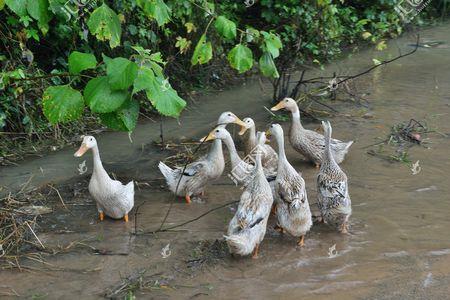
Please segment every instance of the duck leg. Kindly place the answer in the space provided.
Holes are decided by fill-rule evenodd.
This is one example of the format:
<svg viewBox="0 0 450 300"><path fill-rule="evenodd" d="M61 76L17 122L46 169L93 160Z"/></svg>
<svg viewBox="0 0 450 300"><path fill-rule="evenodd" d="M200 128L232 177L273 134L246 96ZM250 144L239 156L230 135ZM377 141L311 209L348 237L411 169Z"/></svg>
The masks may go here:
<svg viewBox="0 0 450 300"><path fill-rule="evenodd" d="M347 222L344 222L340 227L339 231L344 234L348 234L348 226Z"/></svg>
<svg viewBox="0 0 450 300"><path fill-rule="evenodd" d="M125 214L124 219L125 222L128 222L129 220L128 214Z"/></svg>
<svg viewBox="0 0 450 300"><path fill-rule="evenodd" d="M315 167L316 169L320 169L320 163L315 163Z"/></svg>
<svg viewBox="0 0 450 300"><path fill-rule="evenodd" d="M276 226L275 224L274 230L282 234L284 233L284 231L283 227L281 227L278 223Z"/></svg>
<svg viewBox="0 0 450 300"><path fill-rule="evenodd" d="M252 253L252 259L257 259L258 257L259 248L259 244L256 244L256 245Z"/></svg>
<svg viewBox="0 0 450 300"><path fill-rule="evenodd" d="M276 215L277 208L276 204L273 204L271 210L271 215Z"/></svg>
<svg viewBox="0 0 450 300"><path fill-rule="evenodd" d="M189 204L191 203L191 199L190 195L186 194L185 197L185 199L188 205Z"/></svg>
<svg viewBox="0 0 450 300"><path fill-rule="evenodd" d="M299 247L303 247L304 245L304 240L305 236L303 235L302 235L297 243L297 244Z"/></svg>
<svg viewBox="0 0 450 300"><path fill-rule="evenodd" d="M102 221L104 220L104 213L105 212L101 211L99 213L99 220Z"/></svg>

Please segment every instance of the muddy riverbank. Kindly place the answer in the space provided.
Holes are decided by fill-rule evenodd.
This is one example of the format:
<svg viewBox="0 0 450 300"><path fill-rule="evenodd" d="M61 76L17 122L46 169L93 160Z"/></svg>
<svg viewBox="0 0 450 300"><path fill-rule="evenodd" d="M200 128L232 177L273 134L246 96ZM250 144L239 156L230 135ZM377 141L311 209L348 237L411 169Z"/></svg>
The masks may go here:
<svg viewBox="0 0 450 300"><path fill-rule="evenodd" d="M340 101L330 103L338 112L331 120L335 138L356 141L342 166L348 175L353 206L350 235L342 236L321 225L314 226L303 249L296 249L294 239L275 232L271 223L258 260L230 258L221 240L236 207L229 205L215 211L196 221L169 232L149 233L159 228L168 208L173 204L165 226L176 225L195 218L207 211L238 199L241 191L226 175L209 187L204 201L187 205L181 200L176 201L166 189L155 162L174 153L162 151L150 142L159 138L159 124L141 124L133 134L131 144L127 133L106 133L97 138L105 167L120 179L137 179L136 206L128 223L109 220L98 222L94 203L86 191L88 176L91 171L91 155L75 160L72 153L77 149L68 149L13 167L0 168L0 185L12 190L29 189L52 182L60 191L64 205L54 190L44 204L54 211L39 217L36 233L47 250L19 261L21 268L8 269L7 262L0 272L0 296L46 299L70 298L95 299L104 297L121 298L131 289L138 299L177 299L214 297L224 299L282 298L287 299L397 299L446 299L450 291L450 239L447 233L450 223L450 190L448 177L450 140L445 134L450 133L450 85L450 48L421 48L414 55L382 67L359 79L357 85L366 95L368 107ZM204 136L212 126L221 112L231 110L240 117L251 116L256 120L259 128L265 128L271 117L264 108L271 96L271 89L256 82L248 82L243 86L218 94L206 96L184 113L179 122L168 120L164 125L167 140L194 139ZM411 162L420 161L421 171L414 176L409 163L391 163L379 157L367 155L367 147L385 138L396 123L407 122L413 118L425 123L431 132L423 136L425 145L411 147L408 151ZM406 37L389 42L389 50L382 52L365 51L328 66L324 73L355 73L372 64L372 59L384 60L409 50L414 37ZM291 147L287 146L287 157L305 178L309 199L314 204L316 196L315 179L317 170L303 160ZM421 32L422 40L439 40L450 46L449 24ZM79 164L86 159L87 173L79 175ZM317 128L319 123L305 124L309 128ZM329 251L334 245L337 252Z"/></svg>

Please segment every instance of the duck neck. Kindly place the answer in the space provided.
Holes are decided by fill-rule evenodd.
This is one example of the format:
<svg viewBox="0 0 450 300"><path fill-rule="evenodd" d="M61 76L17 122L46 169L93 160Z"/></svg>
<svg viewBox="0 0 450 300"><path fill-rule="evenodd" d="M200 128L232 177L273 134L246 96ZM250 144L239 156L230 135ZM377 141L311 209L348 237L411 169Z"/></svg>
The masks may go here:
<svg viewBox="0 0 450 300"><path fill-rule="evenodd" d="M331 138L331 134L328 128L325 133L325 142L324 157L323 161L326 163L331 163L331 164L335 163L333 155L332 155L330 143Z"/></svg>
<svg viewBox="0 0 450 300"><path fill-rule="evenodd" d="M248 152L251 152L256 146L256 129L253 125L253 127L249 128L249 132L247 144Z"/></svg>
<svg viewBox="0 0 450 300"><path fill-rule="evenodd" d="M283 134L276 134L275 137L277 143L278 149L278 154L279 158L278 163L280 169L280 165L286 161L287 160L285 152L284 143L284 138Z"/></svg>
<svg viewBox="0 0 450 300"><path fill-rule="evenodd" d="M233 168L239 164L240 162L241 164L242 159L240 158L235 146L234 142L231 136L230 135L226 135L228 136L224 139L224 142L227 147L230 157L231 164Z"/></svg>
<svg viewBox="0 0 450 300"><path fill-rule="evenodd" d="M93 175L102 175L107 174L104 168L103 167L99 152L99 151L97 144L96 146L92 148L93 158L94 165L93 170Z"/></svg>
<svg viewBox="0 0 450 300"><path fill-rule="evenodd" d="M220 139L215 139L212 146L211 147L209 153L208 151L207 159L211 161L214 161L220 158L223 158L222 143Z"/></svg>
<svg viewBox="0 0 450 300"><path fill-rule="evenodd" d="M292 120L292 127L295 128L303 129L303 127L301 123L300 115L300 111L297 105L291 110Z"/></svg>

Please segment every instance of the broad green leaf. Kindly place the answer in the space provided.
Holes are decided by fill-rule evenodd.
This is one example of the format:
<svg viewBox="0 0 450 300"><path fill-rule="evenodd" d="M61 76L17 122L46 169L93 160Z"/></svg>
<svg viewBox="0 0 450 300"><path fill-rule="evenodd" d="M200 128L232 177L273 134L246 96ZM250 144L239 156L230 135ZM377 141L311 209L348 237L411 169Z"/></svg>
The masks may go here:
<svg viewBox="0 0 450 300"><path fill-rule="evenodd" d="M107 113L112 112L118 109L126 100L129 96L128 92L123 90L115 91L112 90L108 82L108 78L104 76L92 79L88 82L84 90L84 97L87 103L92 111L98 113Z"/></svg>
<svg viewBox="0 0 450 300"><path fill-rule="evenodd" d="M103 41L109 40L110 47L113 48L120 45L121 31L121 26L119 18L117 14L110 8L104 3L100 7L96 8L91 14L87 23L89 30L93 36L94 34L98 40Z"/></svg>
<svg viewBox="0 0 450 300"><path fill-rule="evenodd" d="M178 117L186 105L186 103L183 99L179 97L177 93L170 85L167 79L159 77L154 77L154 80L150 81L149 86L150 87L146 90L146 94L152 104L159 113L165 116L174 117Z"/></svg>
<svg viewBox="0 0 450 300"><path fill-rule="evenodd" d="M137 0L137 5L142 9L146 16L150 18L155 19L159 26L162 26L170 21L170 19L171 9L167 6L163 0Z"/></svg>
<svg viewBox="0 0 450 300"><path fill-rule="evenodd" d="M138 120L139 110L139 102L135 100L127 100L117 111L109 113L100 114L100 118L103 124L104 124L110 128L116 130L132 132L136 126Z"/></svg>
<svg viewBox="0 0 450 300"><path fill-rule="evenodd" d="M132 93L134 94L147 89L148 87L149 89L149 82L153 80L154 80L155 75L151 68L146 67L142 67L138 69L138 74L134 82L133 91Z"/></svg>
<svg viewBox="0 0 450 300"><path fill-rule="evenodd" d="M236 24L232 21L223 16L219 16L216 20L214 25L219 34L226 39L231 40L235 38L236 36Z"/></svg>
<svg viewBox="0 0 450 300"><path fill-rule="evenodd" d="M254 41L260 38L260 32L254 28L250 27L248 27L245 32L246 32L246 41L249 43Z"/></svg>
<svg viewBox="0 0 450 300"><path fill-rule="evenodd" d="M20 16L26 16L27 14L27 0L5 0L5 2L6 6L17 15Z"/></svg>
<svg viewBox="0 0 450 300"><path fill-rule="evenodd" d="M178 117L180 113L186 105L186 102L178 96L177 92L172 88L168 80L159 76L155 76L155 73L149 68L144 66L139 69L138 76L135 81L133 93L145 90L147 97L158 112L163 115L173 117Z"/></svg>
<svg viewBox="0 0 450 300"><path fill-rule="evenodd" d="M3 10L3 9L5 5L5 0L0 0L0 11Z"/></svg>
<svg viewBox="0 0 450 300"><path fill-rule="evenodd" d="M51 15L49 11L49 5L48 0L28 0L27 3L27 9L28 13L33 19L37 20L40 26L47 26L48 29L48 23L51 19Z"/></svg>
<svg viewBox="0 0 450 300"><path fill-rule="evenodd" d="M253 65L253 55L251 50L247 47L241 44L237 44L228 54L228 60L230 63L230 65L241 73L245 72L251 69Z"/></svg>
<svg viewBox="0 0 450 300"><path fill-rule="evenodd" d="M43 95L43 99L42 103L43 107L43 112L47 119L53 124L60 122L65 122L75 120L79 118L82 114L84 107L84 103L83 98L80 92L72 88L68 85L61 86L54 86L48 87L45 91Z"/></svg>
<svg viewBox="0 0 450 300"><path fill-rule="evenodd" d="M267 51L271 53L273 58L277 58L279 55L279 51L282 47L282 43L279 37L276 35L272 33L268 33L264 31L261 31L262 36L263 34L264 40L264 47L263 51Z"/></svg>
<svg viewBox="0 0 450 300"><path fill-rule="evenodd" d="M194 51L193 55L191 59L191 64L193 65L200 64L204 64L208 62L212 57L212 46L210 42L206 42L206 36L207 35L203 34L197 44Z"/></svg>
<svg viewBox="0 0 450 300"><path fill-rule="evenodd" d="M135 63L127 59L120 57L111 59L105 61L106 67L106 71L109 83L112 90L124 90L130 87L133 83L137 75L138 67Z"/></svg>
<svg viewBox="0 0 450 300"><path fill-rule="evenodd" d="M69 72L72 74L78 74L85 70L95 68L97 64L97 61L94 55L89 53L84 53L76 51L75 51L70 54L70 55L68 59L69 68Z"/></svg>
<svg viewBox="0 0 450 300"><path fill-rule="evenodd" d="M271 53L267 52L264 52L262 56L260 57L259 62L259 66L260 70L264 76L275 78L279 78L279 74L276 67L272 57Z"/></svg>

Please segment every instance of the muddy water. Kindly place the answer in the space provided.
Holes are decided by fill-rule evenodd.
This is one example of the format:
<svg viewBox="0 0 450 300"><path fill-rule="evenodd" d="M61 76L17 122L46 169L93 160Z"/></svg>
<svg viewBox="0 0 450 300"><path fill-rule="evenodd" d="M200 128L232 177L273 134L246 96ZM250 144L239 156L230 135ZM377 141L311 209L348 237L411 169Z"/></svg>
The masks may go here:
<svg viewBox="0 0 450 300"><path fill-rule="evenodd" d="M199 241L221 239L233 214L233 206L218 210L197 221L184 226L181 231L133 236L129 234L136 228L140 233L157 229L169 206L174 203L166 225L174 225L193 218L208 210L239 198L240 192L225 175L207 190L205 201L187 206L182 200L173 202L173 197L160 187L161 181L147 181L160 177L154 161L166 155L148 146L151 139L158 139L158 124L141 124L132 137L132 145L125 134L108 133L99 137L100 150L106 167L121 176L150 182L150 187L142 185L136 194L138 210L128 224L113 221L97 222L93 203L83 190L75 196L64 195L69 212L54 203L56 212L43 218L39 237L47 247L60 249L60 254L44 255L47 265L24 259L24 271L0 271L0 295L12 294L12 289L23 297L41 296L51 299L77 296L87 300L102 297L120 284L123 278L142 273L144 289L136 293L138 299L194 298L253 299L257 298L306 299L447 299L450 292L450 217L449 156L450 138L437 134L428 134L427 147L414 147L409 150L412 161L420 160L421 172L413 176L409 165L400 163L393 164L379 158L367 155L365 146L375 143L389 133L391 125L411 119L425 120L430 128L443 133L450 133L450 85L450 49L443 47L434 49L420 48L416 54L378 69L357 81L361 92L366 92L372 118L360 118L362 108L339 102L333 104L341 113L331 119L334 137L355 140L348 158L342 165L349 178L353 209L350 236L340 235L321 225L314 226L303 249L296 249L294 239L274 232L271 223L258 260L233 259L226 255L212 258L202 266L197 266ZM271 95L269 87L262 91L259 83L248 83L242 87L202 98L185 113L178 124L172 120L165 123L167 138L201 137L222 111L230 110L243 117L250 115L256 119L261 129L269 119L263 107ZM79 178L77 168L79 161L71 157L73 148L12 168L2 168L0 178L2 185L17 187L33 175L29 185ZM372 63L372 58L385 59L395 56L400 48L403 53L411 49L408 44L415 39L406 37L389 43L389 50L382 52L364 51L327 67L324 76L336 72L354 73ZM311 203L316 198L315 177L317 171L288 146L287 153L292 164L303 173ZM421 32L422 39L443 41L450 46L449 24ZM160 250L170 242L170 257L163 258ZM328 251L334 244L338 254L330 256ZM305 127L316 128L318 123L308 123ZM89 171L91 167L89 155L86 159ZM78 185L82 187L87 184L83 181Z"/></svg>

